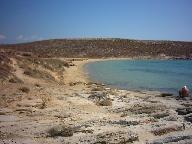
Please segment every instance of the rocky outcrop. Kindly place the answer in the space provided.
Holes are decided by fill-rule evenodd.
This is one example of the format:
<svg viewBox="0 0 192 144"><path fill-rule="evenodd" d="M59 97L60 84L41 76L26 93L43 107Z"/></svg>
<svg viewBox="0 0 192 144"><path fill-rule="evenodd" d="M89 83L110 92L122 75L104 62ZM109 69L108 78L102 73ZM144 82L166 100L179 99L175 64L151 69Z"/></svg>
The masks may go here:
<svg viewBox="0 0 192 144"><path fill-rule="evenodd" d="M184 144L190 144L192 140L192 135L188 134L190 135L183 134L179 134L181 135L171 136L170 136L160 139L154 141L147 144L159 144L172 143L177 144L175 143L179 144L177 143Z"/></svg>

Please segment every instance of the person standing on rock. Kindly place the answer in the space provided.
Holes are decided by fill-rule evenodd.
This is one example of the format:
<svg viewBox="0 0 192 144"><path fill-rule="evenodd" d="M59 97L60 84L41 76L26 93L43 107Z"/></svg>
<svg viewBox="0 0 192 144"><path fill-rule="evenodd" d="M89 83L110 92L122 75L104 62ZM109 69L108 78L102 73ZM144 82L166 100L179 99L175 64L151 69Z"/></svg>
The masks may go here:
<svg viewBox="0 0 192 144"><path fill-rule="evenodd" d="M182 97L188 97L189 95L189 90L187 86L185 86L180 90L179 91L179 96Z"/></svg>

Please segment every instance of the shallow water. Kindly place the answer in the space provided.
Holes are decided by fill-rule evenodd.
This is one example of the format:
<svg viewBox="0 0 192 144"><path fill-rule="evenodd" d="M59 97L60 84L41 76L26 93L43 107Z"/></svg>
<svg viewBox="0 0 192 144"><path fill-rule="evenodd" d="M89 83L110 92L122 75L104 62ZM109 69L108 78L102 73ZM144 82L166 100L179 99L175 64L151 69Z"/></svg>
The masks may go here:
<svg viewBox="0 0 192 144"><path fill-rule="evenodd" d="M177 93L178 89L187 84L191 90L192 88L192 61L178 60L111 60L107 61L103 61L86 64L85 68L89 76L93 81L100 82L119 88L123 89L136 90L156 90L164 92L168 92Z"/></svg>

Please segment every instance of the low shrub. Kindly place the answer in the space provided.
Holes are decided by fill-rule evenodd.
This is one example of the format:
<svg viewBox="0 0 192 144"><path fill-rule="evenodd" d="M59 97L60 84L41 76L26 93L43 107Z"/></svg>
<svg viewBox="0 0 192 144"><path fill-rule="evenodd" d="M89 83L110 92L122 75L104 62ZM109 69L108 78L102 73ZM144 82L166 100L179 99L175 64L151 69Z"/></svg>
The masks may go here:
<svg viewBox="0 0 192 144"><path fill-rule="evenodd" d="M171 93L163 93L159 96L164 97L169 96L173 96L173 94Z"/></svg>
<svg viewBox="0 0 192 144"><path fill-rule="evenodd" d="M107 98L108 99L103 99L99 101L96 102L96 105L101 106L111 106L112 104L112 103L111 99Z"/></svg>
<svg viewBox="0 0 192 144"><path fill-rule="evenodd" d="M13 77L9 79L9 82L12 83L22 83L22 79L21 81L20 79L16 77Z"/></svg>
<svg viewBox="0 0 192 144"><path fill-rule="evenodd" d="M40 108L43 109L47 107L51 100L51 96L43 96L41 97L42 103Z"/></svg>
<svg viewBox="0 0 192 144"><path fill-rule="evenodd" d="M73 136L73 132L74 133L72 128L70 127L69 127L62 125L57 125L59 126L55 126L48 130L49 136L52 137L60 136L67 137Z"/></svg>
<svg viewBox="0 0 192 144"><path fill-rule="evenodd" d="M29 93L30 91L31 90L27 87L23 87L19 88L19 90L25 93Z"/></svg>

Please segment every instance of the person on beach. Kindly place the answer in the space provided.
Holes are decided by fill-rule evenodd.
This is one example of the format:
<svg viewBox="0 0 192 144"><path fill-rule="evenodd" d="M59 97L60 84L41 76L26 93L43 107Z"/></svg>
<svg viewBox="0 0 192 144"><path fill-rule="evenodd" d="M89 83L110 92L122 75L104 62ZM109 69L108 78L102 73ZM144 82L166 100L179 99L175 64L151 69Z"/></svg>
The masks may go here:
<svg viewBox="0 0 192 144"><path fill-rule="evenodd" d="M179 91L179 96L182 97L188 97L189 95L189 90L187 86L185 86L180 90Z"/></svg>

